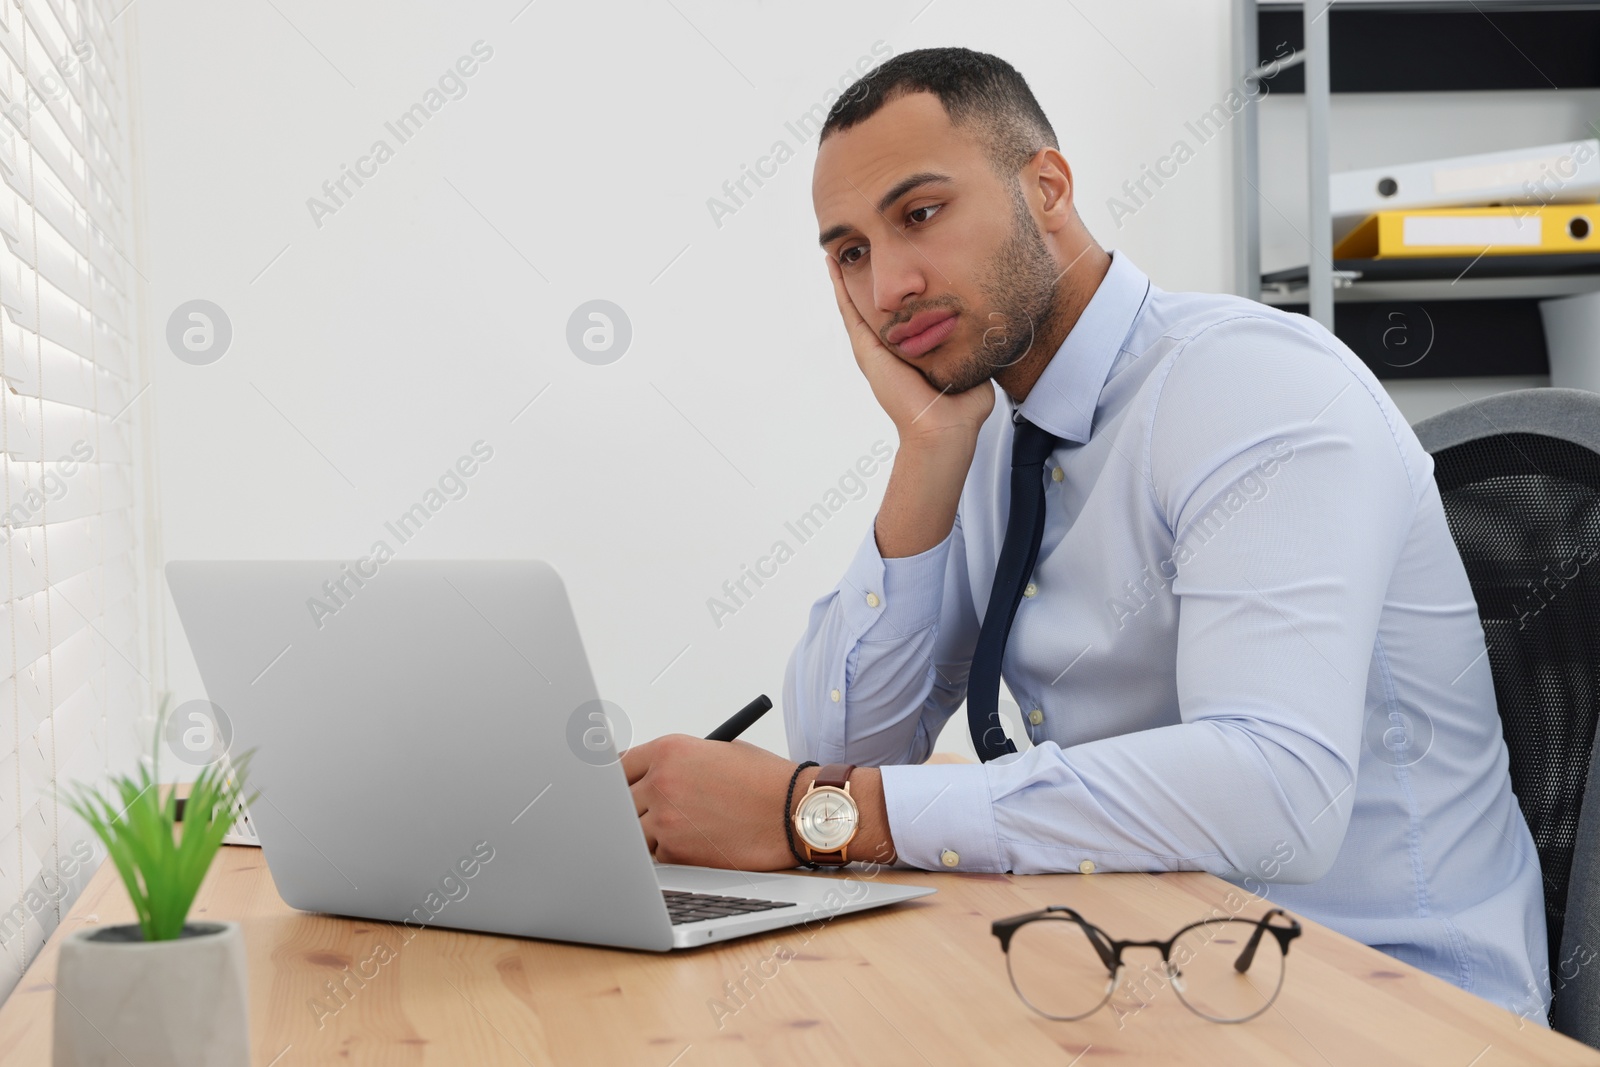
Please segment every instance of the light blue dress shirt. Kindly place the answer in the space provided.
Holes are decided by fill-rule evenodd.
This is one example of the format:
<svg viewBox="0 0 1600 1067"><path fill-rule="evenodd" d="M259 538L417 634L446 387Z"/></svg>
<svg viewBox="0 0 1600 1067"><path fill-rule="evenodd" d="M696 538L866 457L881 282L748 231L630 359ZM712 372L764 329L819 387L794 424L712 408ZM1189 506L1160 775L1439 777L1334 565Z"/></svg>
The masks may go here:
<svg viewBox="0 0 1600 1067"><path fill-rule="evenodd" d="M792 758L881 766L889 823L900 861L920 868L1019 873L1205 870L1544 1024L1549 1001L1545 919L1537 852L1514 797L1478 610L1434 484L1433 462L1372 372L1314 321L1232 296L1164 292L1118 252L1105 279L1021 406L1001 391L979 438L952 534L921 555L883 560L870 528L839 586L816 602L786 675L784 715ZM1064 439L1047 462L1047 519L1037 567L1016 615L1002 670L1027 722L1031 748L987 765L921 765L962 700L1005 529L1014 412ZM950 728L968 730L964 709Z"/></svg>

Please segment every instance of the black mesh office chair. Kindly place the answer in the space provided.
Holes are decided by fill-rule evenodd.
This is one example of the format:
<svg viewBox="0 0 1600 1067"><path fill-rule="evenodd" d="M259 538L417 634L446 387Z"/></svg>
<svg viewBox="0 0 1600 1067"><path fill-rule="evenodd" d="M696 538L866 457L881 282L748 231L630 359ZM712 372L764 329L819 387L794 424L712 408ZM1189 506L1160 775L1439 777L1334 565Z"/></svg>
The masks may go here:
<svg viewBox="0 0 1600 1067"><path fill-rule="evenodd" d="M1600 394L1570 389L1544 388L1508 392L1463 405L1418 423L1414 432L1435 460L1435 480L1479 608L1510 762L1511 781L1536 845L1544 877L1555 1029L1600 1048L1600 788L1586 793L1600 707Z"/></svg>

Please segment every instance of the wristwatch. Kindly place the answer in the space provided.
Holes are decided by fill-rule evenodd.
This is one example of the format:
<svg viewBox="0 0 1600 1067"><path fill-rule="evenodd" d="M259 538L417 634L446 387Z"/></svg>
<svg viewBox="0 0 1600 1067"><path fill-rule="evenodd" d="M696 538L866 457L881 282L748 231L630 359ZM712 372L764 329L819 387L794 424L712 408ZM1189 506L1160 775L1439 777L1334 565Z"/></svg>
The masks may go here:
<svg viewBox="0 0 1600 1067"><path fill-rule="evenodd" d="M807 861L826 866L843 866L848 863L847 847L856 834L859 826L859 809L850 793L848 780L855 764L834 764L822 767L795 809L793 816L794 830L804 844Z"/></svg>

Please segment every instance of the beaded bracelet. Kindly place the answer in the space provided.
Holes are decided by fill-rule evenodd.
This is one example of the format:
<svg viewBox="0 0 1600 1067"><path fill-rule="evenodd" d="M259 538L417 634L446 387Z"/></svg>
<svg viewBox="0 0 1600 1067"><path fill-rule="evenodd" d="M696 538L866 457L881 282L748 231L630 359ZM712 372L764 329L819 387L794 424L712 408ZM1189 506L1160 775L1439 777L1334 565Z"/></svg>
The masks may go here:
<svg viewBox="0 0 1600 1067"><path fill-rule="evenodd" d="M795 846L791 814L793 792L800 772L806 768L820 766L814 761L806 761L797 765L791 777L786 795L784 815L784 827L788 846L797 863L810 869L815 870L820 868L819 864L802 858Z"/></svg>

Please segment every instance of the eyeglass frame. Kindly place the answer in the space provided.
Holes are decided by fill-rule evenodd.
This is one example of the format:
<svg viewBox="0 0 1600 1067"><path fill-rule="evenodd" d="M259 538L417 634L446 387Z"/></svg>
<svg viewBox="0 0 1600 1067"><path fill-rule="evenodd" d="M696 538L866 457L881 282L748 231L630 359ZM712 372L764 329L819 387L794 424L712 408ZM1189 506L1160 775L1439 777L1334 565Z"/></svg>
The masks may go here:
<svg viewBox="0 0 1600 1067"><path fill-rule="evenodd" d="M1186 925L1165 941L1116 940L1068 906L1052 905L1036 911L993 921L990 931L999 939L1007 961L1008 976L1017 995L1032 1011L1055 1021L1079 1021L1100 1010L1111 1000L1123 962L1122 954L1128 948L1154 948L1159 949L1169 982L1174 977L1171 950L1185 934L1200 927L1226 922L1245 922L1257 927L1233 968L1242 974L1249 970L1264 933L1274 934L1286 962L1290 943L1304 932L1300 923L1281 908L1273 908L1254 921L1234 916L1214 916ZM1071 1016L1056 1016L1041 1010L1019 989L1010 965L1009 949L1012 938L1018 930L1032 922L1048 920L1054 915L1060 915L1083 928L1088 940L1108 970L1109 983L1104 997L1086 1012ZM1209 1021L1225 1024L1246 1022L1265 1012L1275 1001L1281 988L1284 975L1280 974L1278 986L1264 1004L1252 1014L1235 1019L1220 1019L1204 1014L1177 991L1178 997L1190 1011ZM1274 926L1269 921L1278 915L1288 920L1289 926Z"/></svg>

